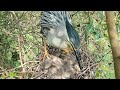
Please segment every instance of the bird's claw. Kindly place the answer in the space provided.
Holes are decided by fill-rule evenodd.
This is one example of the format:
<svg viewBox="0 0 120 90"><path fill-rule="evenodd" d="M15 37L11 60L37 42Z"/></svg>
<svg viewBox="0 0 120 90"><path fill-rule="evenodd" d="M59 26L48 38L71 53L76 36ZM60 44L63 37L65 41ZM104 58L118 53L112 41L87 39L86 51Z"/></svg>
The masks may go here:
<svg viewBox="0 0 120 90"><path fill-rule="evenodd" d="M50 58L50 54L46 51L48 50L45 50L44 57L46 57L48 60Z"/></svg>

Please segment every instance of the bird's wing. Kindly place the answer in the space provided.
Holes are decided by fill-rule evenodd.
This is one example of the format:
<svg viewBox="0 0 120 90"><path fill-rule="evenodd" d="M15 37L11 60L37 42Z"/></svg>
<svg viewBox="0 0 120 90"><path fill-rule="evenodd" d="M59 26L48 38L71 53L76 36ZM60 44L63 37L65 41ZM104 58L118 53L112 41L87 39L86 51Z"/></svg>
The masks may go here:
<svg viewBox="0 0 120 90"><path fill-rule="evenodd" d="M80 38L77 32L73 26L67 21L69 20L66 20L66 25L68 36L70 41L74 46L76 49L80 46Z"/></svg>

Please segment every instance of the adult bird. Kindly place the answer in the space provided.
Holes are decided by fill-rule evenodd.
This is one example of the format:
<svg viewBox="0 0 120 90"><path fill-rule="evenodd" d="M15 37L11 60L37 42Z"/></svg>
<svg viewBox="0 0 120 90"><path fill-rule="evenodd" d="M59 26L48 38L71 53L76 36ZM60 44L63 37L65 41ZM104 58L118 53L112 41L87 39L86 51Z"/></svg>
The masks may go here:
<svg viewBox="0 0 120 90"><path fill-rule="evenodd" d="M71 53L71 51L74 52L80 68L81 69L80 59L82 58L79 57L80 53L79 49L80 45L80 39L78 34L74 27L73 27L71 19L69 13L66 11L43 11L41 15L41 19L40 23L41 27L41 34L43 35L43 39L45 48L45 54L48 56L46 48L46 43L51 46L58 48L65 51L67 53Z"/></svg>

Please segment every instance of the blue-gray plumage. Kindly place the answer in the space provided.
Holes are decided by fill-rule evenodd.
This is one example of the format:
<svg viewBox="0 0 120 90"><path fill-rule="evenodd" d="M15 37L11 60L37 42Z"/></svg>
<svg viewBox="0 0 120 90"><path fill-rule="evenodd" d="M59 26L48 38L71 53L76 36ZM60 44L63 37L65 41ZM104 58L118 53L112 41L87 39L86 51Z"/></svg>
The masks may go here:
<svg viewBox="0 0 120 90"><path fill-rule="evenodd" d="M42 33L44 37L46 37L47 44L54 47L64 50L65 49L70 49L69 45L70 46L71 44L71 46L74 51L78 62L80 61L80 57L78 56L80 53L78 49L79 49L80 45L80 39L78 34L74 27L73 27L71 19L69 13L66 11L43 11L41 18L41 33ZM79 65L80 67L80 62Z"/></svg>

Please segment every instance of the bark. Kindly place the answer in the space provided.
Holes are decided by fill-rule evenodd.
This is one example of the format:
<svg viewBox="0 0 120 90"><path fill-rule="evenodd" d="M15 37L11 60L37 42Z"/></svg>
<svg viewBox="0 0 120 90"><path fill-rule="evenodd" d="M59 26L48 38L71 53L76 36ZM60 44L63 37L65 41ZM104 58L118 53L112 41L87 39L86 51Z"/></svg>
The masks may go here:
<svg viewBox="0 0 120 90"><path fill-rule="evenodd" d="M114 11L107 11L105 12L106 16L106 22L107 24L109 37L112 51L113 58L114 64L115 75L116 79L120 79L120 50L118 36L116 28L116 26L114 18Z"/></svg>

